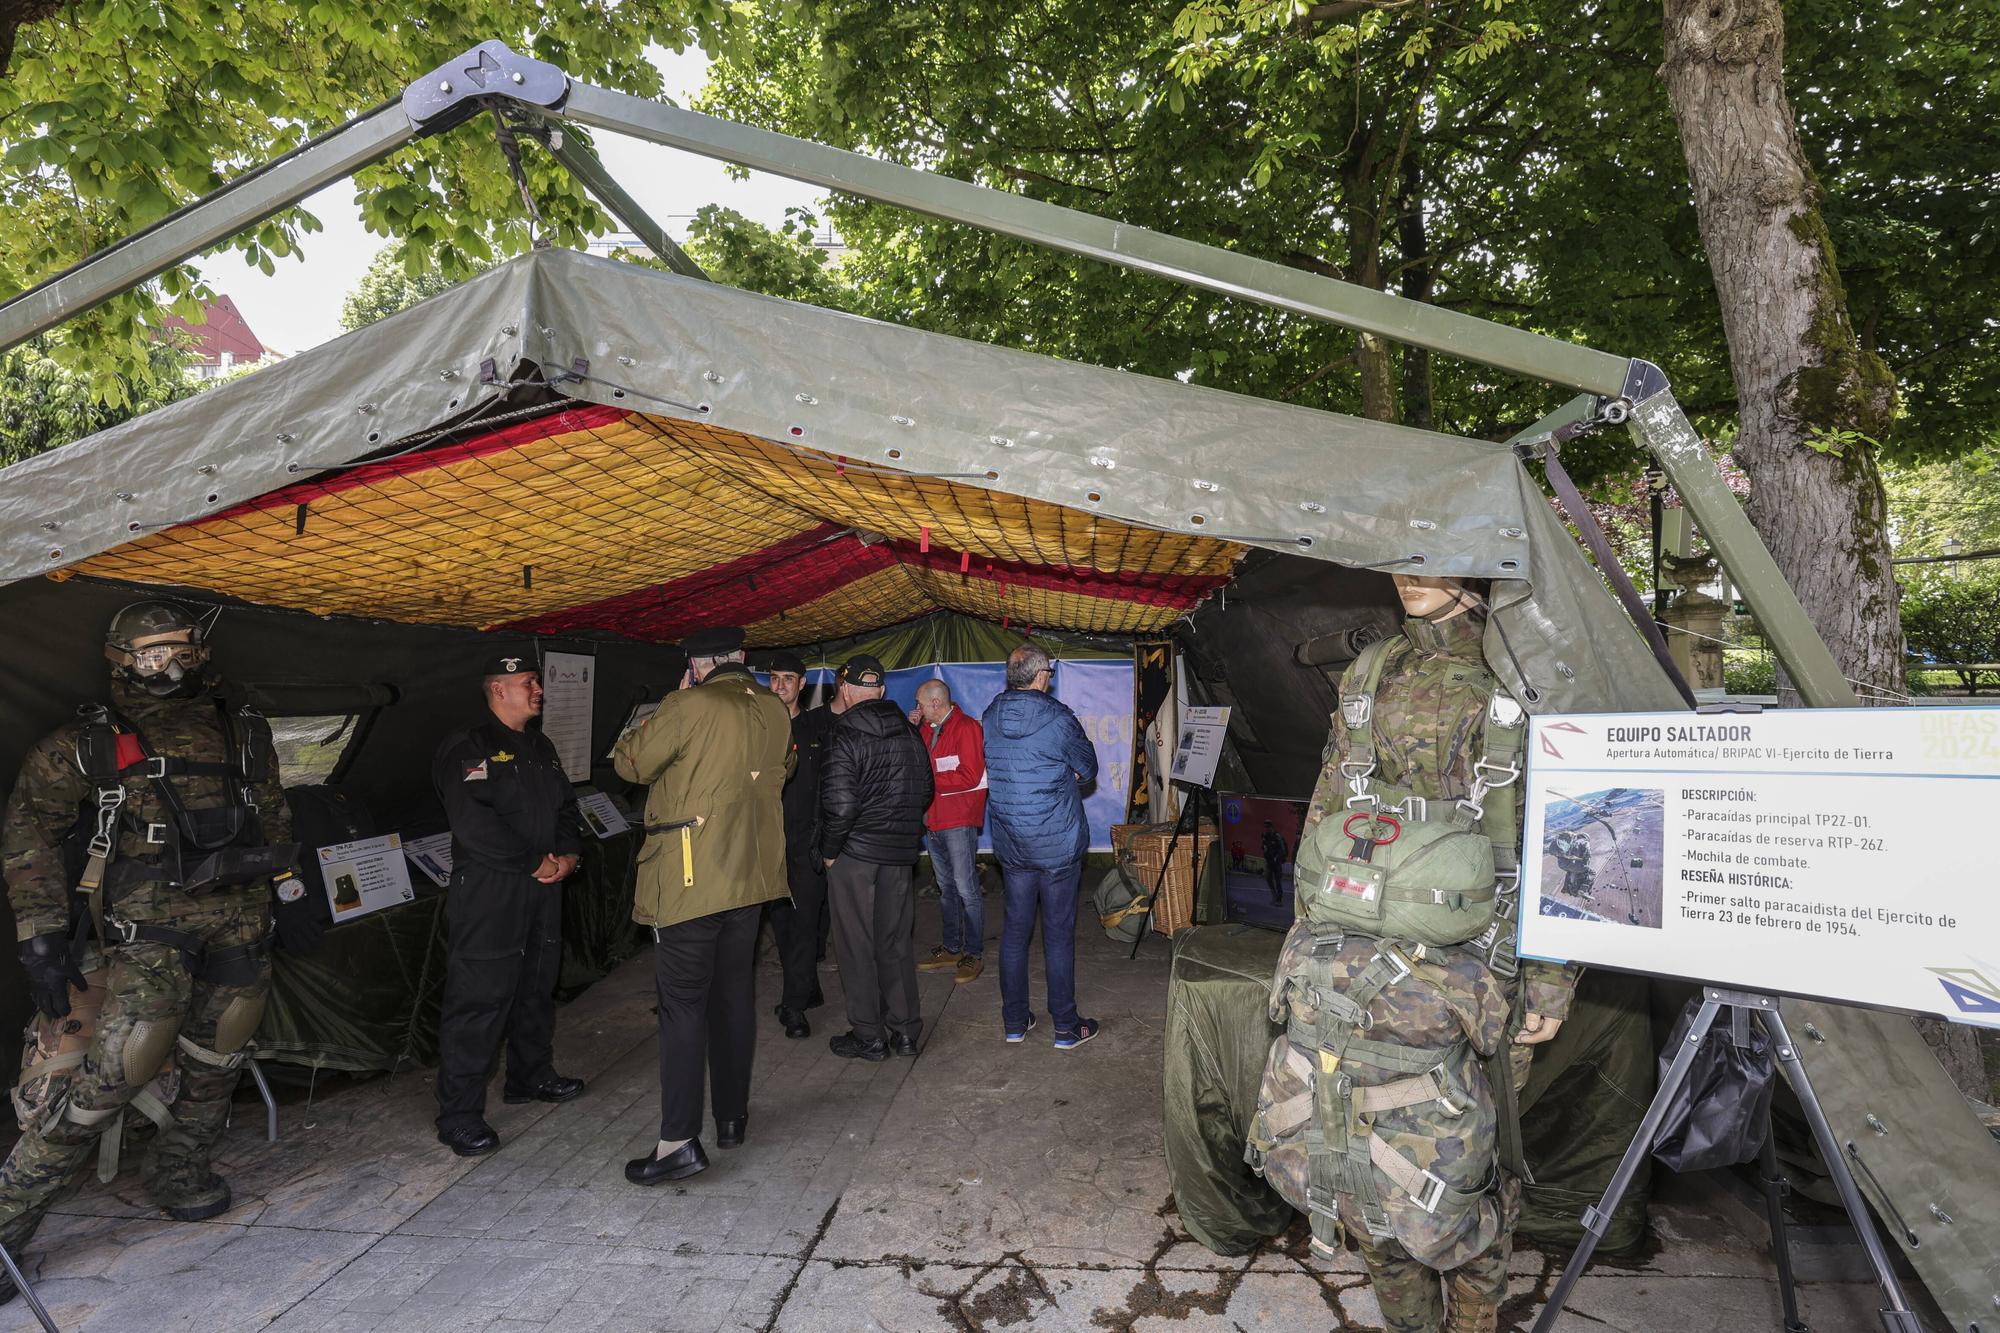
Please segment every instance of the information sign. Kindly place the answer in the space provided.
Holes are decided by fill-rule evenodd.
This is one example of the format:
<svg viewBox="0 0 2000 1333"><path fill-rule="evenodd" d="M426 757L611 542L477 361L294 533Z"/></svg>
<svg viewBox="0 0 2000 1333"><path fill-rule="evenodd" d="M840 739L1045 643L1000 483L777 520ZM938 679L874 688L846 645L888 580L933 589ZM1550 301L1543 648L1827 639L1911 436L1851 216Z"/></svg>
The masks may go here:
<svg viewBox="0 0 2000 1333"><path fill-rule="evenodd" d="M1227 707L1188 706L1180 711L1180 734L1170 769L1171 780L1199 787L1212 787L1226 736L1231 709Z"/></svg>
<svg viewBox="0 0 2000 1333"><path fill-rule="evenodd" d="M333 919L336 923L415 899L399 834L392 833L378 837L336 844L316 850Z"/></svg>
<svg viewBox="0 0 2000 1333"><path fill-rule="evenodd" d="M542 719L543 732L554 745L565 773L573 783L590 779L590 746L594 709L595 658L591 655L552 651L545 654L542 669L544 700Z"/></svg>
<svg viewBox="0 0 2000 1333"><path fill-rule="evenodd" d="M413 839L404 839L403 848L406 858L439 887L449 887L453 864L451 848L452 836L448 831Z"/></svg>
<svg viewBox="0 0 2000 1333"><path fill-rule="evenodd" d="M1520 954L1681 977L1729 987L1936 1014L1962 1022L2000 1027L2000 893L1994 892L2000 785L2000 709L1923 707L1726 714L1549 715L1532 718L1526 776Z"/></svg>

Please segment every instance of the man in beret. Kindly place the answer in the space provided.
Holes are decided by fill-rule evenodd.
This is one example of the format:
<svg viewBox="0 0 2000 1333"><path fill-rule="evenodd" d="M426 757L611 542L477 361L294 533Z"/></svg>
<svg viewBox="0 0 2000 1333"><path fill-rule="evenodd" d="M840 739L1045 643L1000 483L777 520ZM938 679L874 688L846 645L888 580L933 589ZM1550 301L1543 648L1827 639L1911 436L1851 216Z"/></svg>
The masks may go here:
<svg viewBox="0 0 2000 1333"><path fill-rule="evenodd" d="M804 1039L812 1034L806 1011L824 1003L816 967L827 933L825 870L817 849L819 777L825 741L834 718L826 709L802 709L800 701L806 678L806 665L796 652L782 651L771 656L768 666L770 688L789 711L795 768L783 791L786 874L790 898L774 900L768 909L783 970L783 993L775 1011L787 1038Z"/></svg>
<svg viewBox="0 0 2000 1333"><path fill-rule="evenodd" d="M542 712L543 693L536 658L526 649L489 658L481 671L487 716L447 737L436 752L432 778L451 827L453 869L447 897L448 962L439 1020L438 1139L460 1156L480 1156L499 1147L499 1137L484 1118L486 1088L503 1039L507 1053L503 1099L509 1103L568 1101L584 1091L584 1081L558 1074L553 1067L554 995L560 960L561 883L578 867L582 825L573 790L552 742L533 724Z"/></svg>
<svg viewBox="0 0 2000 1333"><path fill-rule="evenodd" d="M887 675L878 659L857 653L839 669L839 693L847 705L830 732L821 782L821 855L828 870L828 894L850 1031L832 1038L828 1047L836 1056L881 1062L892 1055L915 1057L921 1029L913 941L913 864L920 850L934 787L930 756L898 706L884 698Z"/></svg>
<svg viewBox="0 0 2000 1333"><path fill-rule="evenodd" d="M699 1137L706 1069L718 1148L734 1148L745 1140L755 1032L752 964L763 903L786 895L783 788L793 764L789 710L745 666L741 628L717 628L690 635L683 644L689 667L680 689L668 695L649 720L617 742L613 766L627 780L648 785L633 919L652 929L660 1038L661 1125L655 1150L626 1164L627 1180L652 1186L694 1175L708 1166Z"/></svg>

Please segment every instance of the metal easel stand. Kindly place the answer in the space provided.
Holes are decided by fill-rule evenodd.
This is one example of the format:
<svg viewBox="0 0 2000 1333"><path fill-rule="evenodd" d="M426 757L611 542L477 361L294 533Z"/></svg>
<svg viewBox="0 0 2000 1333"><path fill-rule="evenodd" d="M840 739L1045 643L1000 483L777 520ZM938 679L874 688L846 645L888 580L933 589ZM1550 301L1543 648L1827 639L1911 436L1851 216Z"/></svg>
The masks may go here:
<svg viewBox="0 0 2000 1333"><path fill-rule="evenodd" d="M1193 839L1192 892L1199 893L1202 852L1199 830L1202 804L1205 788L1182 782L1174 782L1184 794L1180 810L1164 856L1161 869L1152 887L1146 911L1141 915L1141 924L1127 960L1135 960L1140 947L1148 933L1153 915L1157 910L1166 877L1170 873L1179 841L1185 832Z"/></svg>
<svg viewBox="0 0 2000 1333"><path fill-rule="evenodd" d="M45 1333L61 1333L9 1250L4 1245L0 1245L0 1260L22 1299L26 1301Z"/></svg>
<svg viewBox="0 0 2000 1333"><path fill-rule="evenodd" d="M1771 1039L1781 1068L1805 1112L1814 1140L1888 1304L1879 1313L1886 1333L1922 1333L1841 1150L1815 1094L1779 1010L1777 996L1705 986L1701 1006L1602 1199L1583 1213L1583 1236L1533 1327L1535 1333L1549 1333L1591 1258L1609 1220L1640 1166L1652 1149L1669 1105L1687 1080L1699 1046L1725 1008L1759 1021ZM1799 1319L1782 1207L1783 1182L1778 1174L1774 1148L1767 1132L1760 1165L1784 1305L1784 1327L1787 1333L1807 1333Z"/></svg>

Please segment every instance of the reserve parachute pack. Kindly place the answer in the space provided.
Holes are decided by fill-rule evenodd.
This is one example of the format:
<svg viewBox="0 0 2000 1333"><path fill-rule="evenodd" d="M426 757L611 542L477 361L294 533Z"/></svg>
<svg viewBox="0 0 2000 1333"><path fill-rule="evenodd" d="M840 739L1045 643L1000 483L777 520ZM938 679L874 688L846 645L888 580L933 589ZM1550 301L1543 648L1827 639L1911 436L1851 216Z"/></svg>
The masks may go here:
<svg viewBox="0 0 2000 1333"><path fill-rule="evenodd" d="M1497 686L1489 700L1472 790L1466 798L1451 802L1429 800L1403 787L1376 781L1375 699L1389 650L1401 640L1389 639L1370 644L1353 666L1362 683L1358 693L1340 698L1350 746L1339 767L1349 792L1344 811L1329 811L1302 842L1296 858L1298 913L1318 930L1348 930L1435 947L1494 938L1502 875L1512 879L1517 861L1514 849L1518 779L1525 735L1525 711Z"/></svg>
<svg viewBox="0 0 2000 1333"><path fill-rule="evenodd" d="M1495 683L1484 711L1473 788L1463 801L1430 801L1403 787L1375 781L1374 704L1393 639L1371 644L1353 666L1361 688L1340 701L1351 744L1339 767L1350 794L1345 809L1327 812L1300 845L1296 878L1299 912L1275 973L1269 1014L1287 1030L1272 1043L1245 1157L1287 1200L1310 1218L1315 1249L1327 1255L1339 1249L1343 1227L1399 1242L1419 1263L1448 1270L1482 1253L1514 1220L1519 1196L1508 1175L1523 1175L1505 1047L1513 1008L1506 984L1517 972L1511 923L1516 901L1515 793L1526 730L1524 710Z"/></svg>

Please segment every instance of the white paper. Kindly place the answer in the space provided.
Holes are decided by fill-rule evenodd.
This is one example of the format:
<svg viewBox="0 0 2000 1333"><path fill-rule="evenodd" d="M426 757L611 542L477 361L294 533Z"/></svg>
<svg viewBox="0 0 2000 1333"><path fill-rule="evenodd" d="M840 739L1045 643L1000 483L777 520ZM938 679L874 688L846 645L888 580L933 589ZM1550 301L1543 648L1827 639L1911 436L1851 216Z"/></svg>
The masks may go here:
<svg viewBox="0 0 2000 1333"><path fill-rule="evenodd" d="M1180 709L1179 736L1170 771L1171 780L1199 787L1211 787L1226 737L1231 708L1227 707L1188 706Z"/></svg>
<svg viewBox="0 0 2000 1333"><path fill-rule="evenodd" d="M333 918L336 923L415 899L399 835L394 833L373 838L342 843L318 849L317 855Z"/></svg>
<svg viewBox="0 0 2000 1333"><path fill-rule="evenodd" d="M1535 717L1529 740L1520 938L1521 954L1697 980L1729 987L1937 1014L1961 1022L2000 1027L2000 894L1994 893L1992 831L2000 780L2000 709L1925 707L1703 715L1679 713Z"/></svg>
<svg viewBox="0 0 2000 1333"><path fill-rule="evenodd" d="M630 825L625 815L608 794L592 789L586 789L578 792L578 805L587 826L601 841L629 831Z"/></svg>
<svg viewBox="0 0 2000 1333"><path fill-rule="evenodd" d="M590 779L590 744L594 706L595 656L551 651L544 655L542 670L543 695L542 730L555 747L564 771L573 783Z"/></svg>
<svg viewBox="0 0 2000 1333"><path fill-rule="evenodd" d="M935 761L935 770L940 773L956 772L960 766L960 756L956 755L938 756Z"/></svg>
<svg viewBox="0 0 2000 1333"><path fill-rule="evenodd" d="M403 848L406 858L439 887L448 887L453 865L451 849L452 836L448 831L414 839L404 839Z"/></svg>

